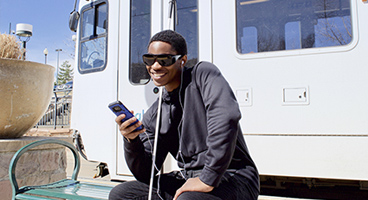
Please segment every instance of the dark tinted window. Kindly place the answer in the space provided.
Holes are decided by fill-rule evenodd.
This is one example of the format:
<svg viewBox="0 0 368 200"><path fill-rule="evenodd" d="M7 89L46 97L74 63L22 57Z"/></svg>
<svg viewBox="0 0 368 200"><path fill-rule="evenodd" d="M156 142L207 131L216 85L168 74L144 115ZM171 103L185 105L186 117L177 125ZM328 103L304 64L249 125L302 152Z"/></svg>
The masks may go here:
<svg viewBox="0 0 368 200"><path fill-rule="evenodd" d="M188 51L188 61L186 65L187 66L191 67L195 65L198 61L198 7L197 0L187 0L185 1L177 1L178 13L178 23L176 26L176 31L182 35L186 39Z"/></svg>
<svg viewBox="0 0 368 200"><path fill-rule="evenodd" d="M130 21L131 19L130 42L130 57L129 78L131 83L136 84L146 84L150 80L150 76L147 72L146 67L142 60L142 55L147 52L147 45L150 39L151 35L151 15L150 11L151 7L151 0L131 0L131 16Z"/></svg>

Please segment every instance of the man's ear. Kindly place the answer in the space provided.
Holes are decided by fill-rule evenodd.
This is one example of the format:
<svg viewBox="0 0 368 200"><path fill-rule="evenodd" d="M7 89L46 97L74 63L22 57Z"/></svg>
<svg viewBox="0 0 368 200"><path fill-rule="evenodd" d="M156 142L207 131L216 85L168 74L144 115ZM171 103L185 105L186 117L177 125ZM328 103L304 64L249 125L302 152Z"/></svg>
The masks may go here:
<svg viewBox="0 0 368 200"><path fill-rule="evenodd" d="M185 63L186 65L187 59L187 55L185 55L182 57L181 66L182 67L184 67Z"/></svg>

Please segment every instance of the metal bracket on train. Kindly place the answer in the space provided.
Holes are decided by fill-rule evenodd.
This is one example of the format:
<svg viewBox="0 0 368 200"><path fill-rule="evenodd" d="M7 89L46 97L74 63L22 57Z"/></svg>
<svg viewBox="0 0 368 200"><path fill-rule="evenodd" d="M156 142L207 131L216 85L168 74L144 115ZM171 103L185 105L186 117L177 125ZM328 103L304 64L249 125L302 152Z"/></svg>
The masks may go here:
<svg viewBox="0 0 368 200"><path fill-rule="evenodd" d="M102 178L107 175L109 174L108 167L107 169L107 165L108 164L104 163L101 162L97 167L96 165L97 171L93 178L98 178L98 177Z"/></svg>
<svg viewBox="0 0 368 200"><path fill-rule="evenodd" d="M86 155L84 147L80 133L78 130L74 130L73 135L73 142L76 148L80 154L84 159L88 161L88 159Z"/></svg>

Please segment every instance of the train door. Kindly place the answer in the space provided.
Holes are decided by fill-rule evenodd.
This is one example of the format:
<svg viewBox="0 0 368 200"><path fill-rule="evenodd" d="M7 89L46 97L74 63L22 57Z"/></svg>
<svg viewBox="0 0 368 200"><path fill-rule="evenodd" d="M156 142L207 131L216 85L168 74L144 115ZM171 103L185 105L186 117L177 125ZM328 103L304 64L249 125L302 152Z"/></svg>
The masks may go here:
<svg viewBox="0 0 368 200"><path fill-rule="evenodd" d="M176 1L177 5L172 6L172 1L166 0L162 1L158 0L139 0L121 3L120 8L120 14L119 59L118 99L124 102L126 106L133 110L138 119L142 119L144 113L149 107L158 97L154 92L155 87L147 73L146 68L141 59L142 55L147 52L147 45L152 35L162 30L173 28L184 36L188 44L188 55L189 61L187 66L193 66L198 60L198 50L199 46L198 41L198 3L196 0L184 1ZM117 146L116 150L117 154L116 161L117 165L116 178L120 176L130 176L130 172L126 165L124 158L123 143L120 133L116 130L116 136ZM164 168L169 169L175 168L176 162L168 161Z"/></svg>
<svg viewBox="0 0 368 200"><path fill-rule="evenodd" d="M154 85L150 82L150 78L146 71L145 66L141 60L141 56L146 52L146 47L151 35L151 25L153 18L152 19L151 7L154 8L154 4L149 0L138 0L136 1L121 1L120 6L120 10L119 23L120 27L118 45L119 43L119 49L118 53L119 65L117 94L117 98L125 104L129 109L133 110L136 117L141 120L145 111L153 102L157 96L153 91ZM112 179L125 179L131 177L130 171L126 165L124 157L123 142L123 138L117 128L114 132L116 147L114 151L116 154L115 163L116 170L110 170L110 174Z"/></svg>
<svg viewBox="0 0 368 200"><path fill-rule="evenodd" d="M76 61L78 68L74 70L73 106L71 127L78 130L81 134L88 159L93 161L109 162L115 156L105 152L114 152L113 144L111 143L114 139L112 133L115 131L114 118L106 107L112 100L116 99L117 83L117 72L118 62L117 55L113 53L118 51L118 45L116 42L118 39L118 27L111 24L118 24L119 19L114 16L118 16L118 1L97 0L99 1L87 2L82 1L80 5L80 18L78 30Z"/></svg>

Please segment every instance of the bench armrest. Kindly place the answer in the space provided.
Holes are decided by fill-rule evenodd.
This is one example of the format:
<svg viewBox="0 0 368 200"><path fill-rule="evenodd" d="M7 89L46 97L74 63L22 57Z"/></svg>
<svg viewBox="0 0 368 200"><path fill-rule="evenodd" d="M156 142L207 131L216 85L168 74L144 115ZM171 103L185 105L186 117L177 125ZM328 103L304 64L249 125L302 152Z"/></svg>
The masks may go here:
<svg viewBox="0 0 368 200"><path fill-rule="evenodd" d="M48 144L57 144L62 145L68 148L72 151L74 158L74 168L73 172L72 177L73 180L77 180L77 178L80 168L80 160L79 155L77 151L73 145L65 141L53 139L46 139L44 140L36 141L26 145L17 151L12 158L12 159L9 166L9 179L12 186L13 193L13 197L17 194L19 193L19 188L18 184L16 180L15 173L16 165L21 156L27 151L37 146Z"/></svg>

